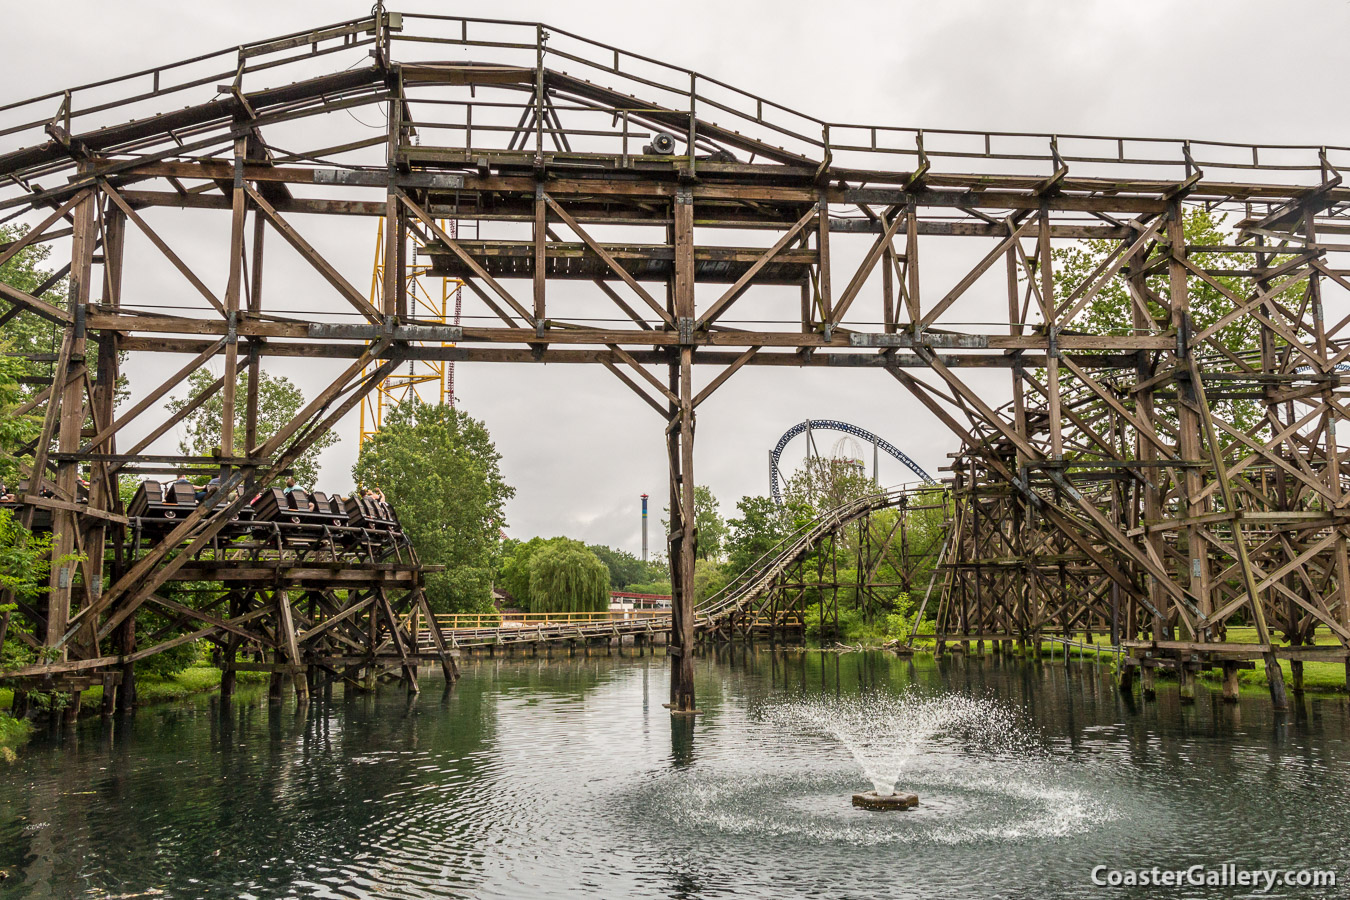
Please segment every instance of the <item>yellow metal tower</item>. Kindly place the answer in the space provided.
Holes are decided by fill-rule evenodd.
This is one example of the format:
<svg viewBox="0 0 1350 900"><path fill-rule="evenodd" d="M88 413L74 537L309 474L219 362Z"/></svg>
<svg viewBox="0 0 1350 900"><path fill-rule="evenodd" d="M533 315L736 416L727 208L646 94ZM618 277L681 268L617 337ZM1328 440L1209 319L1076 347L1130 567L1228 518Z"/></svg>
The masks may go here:
<svg viewBox="0 0 1350 900"><path fill-rule="evenodd" d="M425 403L454 403L454 361L415 361L409 360L406 371L390 373L362 402L360 416L360 442L364 443L382 427L387 409L413 395ZM419 263L414 251L413 263L407 267L406 286L410 314L429 324L460 324L462 282L456 279L430 277L430 264ZM370 297L372 305L380 309L384 267L384 218L379 218ZM456 223L441 221L441 229L455 237ZM438 296L432 293L425 282L440 280ZM442 342L440 346L453 347L453 343Z"/></svg>

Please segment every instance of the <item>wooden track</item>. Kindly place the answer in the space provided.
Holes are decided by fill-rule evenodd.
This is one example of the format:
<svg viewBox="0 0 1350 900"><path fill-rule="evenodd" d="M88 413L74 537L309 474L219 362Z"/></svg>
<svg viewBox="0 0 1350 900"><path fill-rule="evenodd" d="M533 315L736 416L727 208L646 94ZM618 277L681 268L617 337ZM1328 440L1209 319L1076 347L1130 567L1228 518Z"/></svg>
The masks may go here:
<svg viewBox="0 0 1350 900"><path fill-rule="evenodd" d="M34 486L20 500L22 519L49 515L58 559L81 547L86 563L56 565L46 599L15 614L47 671L126 669L136 653L134 623L156 592L224 530L239 507L221 502L195 514L131 559L117 481L190 464L247 491L276 477L407 360L603 366L665 438L670 476L672 707L694 709L692 647L696 639L693 439L696 408L746 365L878 370L963 444L949 471L955 510L950 574L938 600L943 634L1027 638L1108 629L1119 643L1151 641L1186 684L1197 667L1264 659L1275 705L1286 703L1276 646L1305 646L1326 633L1350 656L1350 481L1338 434L1350 433L1343 365L1350 356L1350 147L1228 143L1191 138L979 132L831 121L698 73L542 24L390 12L378 5L371 14L0 106L0 211L32 227L0 256L47 244L70 277L63 298L0 286L0 313L49 323L56 351L41 357L51 374L21 411L42 414L42 435L17 455ZM225 407L218 456L190 460L155 452L154 440L178 424L159 401L208 363L225 374L192 404L220 392ZM235 397L235 376L279 357L306 357L324 382L305 409L268 440L258 440L256 397ZM306 237L334 218L386 218L383 278L373 295L355 286L340 254L324 254ZM465 280L466 326L429 325L410 314L405 281L413 250ZM174 353L181 368L128 410L114 404L121 358ZM272 287L278 239L321 286L300 315ZM204 219L223 222L212 273L194 271L174 245ZM1081 285L1060 284L1055 251L1097 239L1107 256ZM1186 213L1197 208L1225 218L1230 235L1214 246L1187 241ZM178 281L172 304L122 286L128 268ZM410 612L362 608L367 631L397 644ZM1128 321L1103 324L1083 313L1107 289L1126 297ZM455 240L437 222L476 223L475 242ZM1224 636L1231 627L1254 628L1255 642L1234 651ZM1220 332L1235 323L1249 330L1249 344L1233 351ZM942 261L953 242L962 246L960 275ZM388 122L378 133L358 124L363 110ZM1131 653L1123 685L1146 659ZM252 424L235 434L233 410Z"/></svg>

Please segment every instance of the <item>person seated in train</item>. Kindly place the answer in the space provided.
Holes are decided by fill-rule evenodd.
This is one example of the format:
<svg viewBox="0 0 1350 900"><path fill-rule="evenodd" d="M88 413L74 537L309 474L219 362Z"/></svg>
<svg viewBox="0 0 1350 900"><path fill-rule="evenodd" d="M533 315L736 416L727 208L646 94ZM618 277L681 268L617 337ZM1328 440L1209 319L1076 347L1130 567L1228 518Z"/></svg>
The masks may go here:
<svg viewBox="0 0 1350 900"><path fill-rule="evenodd" d="M200 489L189 480L184 472L180 471L176 479L170 484L169 489L170 497L177 500L177 492L176 488L181 485L192 491L194 498L200 500L201 496L198 496Z"/></svg>
<svg viewBox="0 0 1350 900"><path fill-rule="evenodd" d="M299 490L308 496L308 492L299 486L294 476L288 476L286 480L286 486L283 493L289 496L294 490ZM312 511L317 511L317 503L311 496L308 505L308 509Z"/></svg>
<svg viewBox="0 0 1350 900"><path fill-rule="evenodd" d="M204 500L218 488L221 482L219 475L215 475L203 487L195 491L194 496L199 503Z"/></svg>
<svg viewBox="0 0 1350 900"><path fill-rule="evenodd" d="M16 498L15 494L2 482L0 482L0 502L8 503L9 502L15 502Z"/></svg>

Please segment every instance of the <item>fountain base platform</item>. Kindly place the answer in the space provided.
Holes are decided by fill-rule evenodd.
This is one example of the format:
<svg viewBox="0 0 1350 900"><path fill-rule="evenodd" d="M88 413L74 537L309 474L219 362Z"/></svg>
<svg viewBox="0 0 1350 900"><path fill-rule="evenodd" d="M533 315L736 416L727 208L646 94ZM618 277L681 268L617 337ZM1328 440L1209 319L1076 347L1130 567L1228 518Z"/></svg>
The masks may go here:
<svg viewBox="0 0 1350 900"><path fill-rule="evenodd" d="M898 792L890 794L880 794L876 790L852 794L852 805L863 809L876 810L908 809L918 806L917 794Z"/></svg>

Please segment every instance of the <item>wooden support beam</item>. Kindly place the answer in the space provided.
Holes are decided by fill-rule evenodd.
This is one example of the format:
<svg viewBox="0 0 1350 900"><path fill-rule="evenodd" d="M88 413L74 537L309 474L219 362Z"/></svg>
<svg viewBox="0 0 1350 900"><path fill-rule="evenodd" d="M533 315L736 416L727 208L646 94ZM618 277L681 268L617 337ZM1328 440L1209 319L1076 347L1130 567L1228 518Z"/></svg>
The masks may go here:
<svg viewBox="0 0 1350 900"><path fill-rule="evenodd" d="M255 206L267 219L281 236L333 287L355 308L371 322L379 323L383 320L381 311L372 306L363 294L344 277L278 213L266 199L254 188L245 182L242 187ZM392 260L386 258L386 267L392 264ZM392 229L393 223L386 223L386 227Z"/></svg>

